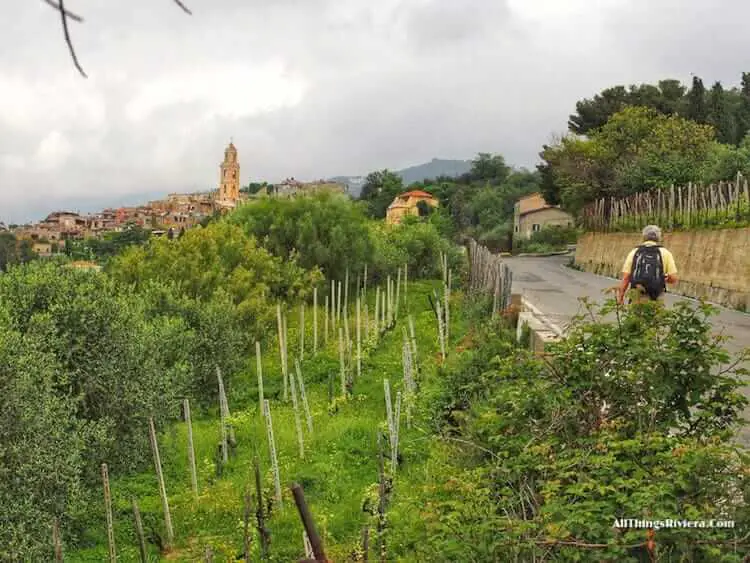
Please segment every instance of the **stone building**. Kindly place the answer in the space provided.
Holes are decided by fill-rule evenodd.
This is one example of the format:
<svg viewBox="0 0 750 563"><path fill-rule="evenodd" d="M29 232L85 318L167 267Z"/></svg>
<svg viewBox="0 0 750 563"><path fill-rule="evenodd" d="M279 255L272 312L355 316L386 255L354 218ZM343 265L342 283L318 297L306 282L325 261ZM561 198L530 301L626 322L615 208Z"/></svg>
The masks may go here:
<svg viewBox="0 0 750 563"><path fill-rule="evenodd" d="M286 179L280 183L275 185L271 188L273 195L280 197L288 197L312 195L323 192L345 193L349 190L346 185L341 183L322 180L311 182L301 182L293 177Z"/></svg>
<svg viewBox="0 0 750 563"><path fill-rule="evenodd" d="M553 226L570 227L574 225L574 219L570 214L562 210L559 206L549 205L540 193L534 193L521 198L516 202L514 210L514 239L529 239L533 233L541 230L546 227Z"/></svg>
<svg viewBox="0 0 750 563"><path fill-rule="evenodd" d="M423 202L433 208L439 206L439 201L430 193L420 190L415 190L398 195L389 206L386 213L386 223L391 224L399 224L405 216L410 215L417 216L420 214L418 203Z"/></svg>

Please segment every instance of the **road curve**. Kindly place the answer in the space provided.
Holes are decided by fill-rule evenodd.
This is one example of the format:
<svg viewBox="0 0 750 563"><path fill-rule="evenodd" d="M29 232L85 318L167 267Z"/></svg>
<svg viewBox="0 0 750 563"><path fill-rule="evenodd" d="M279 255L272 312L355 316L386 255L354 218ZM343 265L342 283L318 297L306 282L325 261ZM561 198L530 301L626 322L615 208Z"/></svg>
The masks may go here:
<svg viewBox="0 0 750 563"><path fill-rule="evenodd" d="M619 283L615 279L578 271L568 267L572 255L562 255L542 258L528 257L513 257L505 260L513 272L513 292L521 294L546 315L548 319L564 331L573 317L582 311L579 298L586 297L593 301L602 301L609 296L607 291ZM719 314L713 317L713 326L717 332L722 332L732 338L726 344L727 350L734 356L750 346L750 315L723 307L719 307ZM693 299L667 294L666 303L670 305L680 301L697 302ZM750 446L750 424L740 434L740 442ZM750 406L745 412L744 418L750 422ZM750 398L750 386L744 388L744 394Z"/></svg>

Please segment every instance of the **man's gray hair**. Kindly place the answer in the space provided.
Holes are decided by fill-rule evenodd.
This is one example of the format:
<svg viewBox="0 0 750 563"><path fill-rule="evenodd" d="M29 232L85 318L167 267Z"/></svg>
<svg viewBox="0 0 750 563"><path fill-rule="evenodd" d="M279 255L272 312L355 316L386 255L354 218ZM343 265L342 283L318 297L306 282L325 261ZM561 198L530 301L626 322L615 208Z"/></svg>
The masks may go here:
<svg viewBox="0 0 750 563"><path fill-rule="evenodd" d="M662 231L658 226L654 225L648 225L643 229L642 234L644 241L650 241L659 242L662 237Z"/></svg>

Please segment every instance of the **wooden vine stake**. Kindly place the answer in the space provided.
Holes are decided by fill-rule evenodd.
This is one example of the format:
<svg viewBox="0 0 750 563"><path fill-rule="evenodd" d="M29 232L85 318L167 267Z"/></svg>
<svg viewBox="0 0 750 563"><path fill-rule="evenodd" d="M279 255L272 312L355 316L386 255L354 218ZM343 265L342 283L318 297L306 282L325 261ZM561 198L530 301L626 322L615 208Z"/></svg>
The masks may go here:
<svg viewBox="0 0 750 563"><path fill-rule="evenodd" d="M62 543L60 531L59 519L55 517L52 524L52 537L55 563L63 563L63 558Z"/></svg>
<svg viewBox="0 0 750 563"><path fill-rule="evenodd" d="M411 428L411 412L412 402L416 391L416 387L413 375L412 366L412 358L411 349L406 330L404 326L403 333L403 347L402 349L404 384L406 391L406 408L407 428Z"/></svg>
<svg viewBox="0 0 750 563"><path fill-rule="evenodd" d="M299 410L298 399L296 387L295 377L290 376L290 385L292 400L295 425L298 441L300 459L304 459L304 439ZM295 365L298 365L298 360L295 359Z"/></svg>
<svg viewBox="0 0 750 563"><path fill-rule="evenodd" d="M141 563L148 563L148 555L145 538L141 516L138 504L136 499L132 499L132 505L136 534L138 539L139 553Z"/></svg>
<svg viewBox="0 0 750 563"><path fill-rule="evenodd" d="M364 304L363 315L363 328L362 326L363 334L365 339L370 339L369 317L369 313L368 304L365 300Z"/></svg>
<svg viewBox="0 0 750 563"><path fill-rule="evenodd" d="M314 561L314 553L310 542L306 532L303 529L302 536L303 546L305 554L306 559Z"/></svg>
<svg viewBox="0 0 750 563"><path fill-rule="evenodd" d="M445 361L446 355L445 335L444 320L441 304L439 299L436 299L435 303L438 320L438 331L441 354L442 360Z"/></svg>
<svg viewBox="0 0 750 563"><path fill-rule="evenodd" d="M347 356L350 357L351 355L351 343L349 321L349 317L346 313L343 320L344 333L344 337L346 345ZM347 311L344 312L347 313Z"/></svg>
<svg viewBox="0 0 750 563"><path fill-rule="evenodd" d="M303 489L298 483L294 483L291 487L291 489L299 515L303 525L305 534L309 541L313 553L314 561L324 563L328 561L324 550L322 541L317 531L314 520L305 500Z"/></svg>
<svg viewBox="0 0 750 563"><path fill-rule="evenodd" d="M309 407L301 367L299 361L295 361L296 373L299 385L300 397L302 401L307 423L308 430L311 436L313 433L313 421Z"/></svg>
<svg viewBox="0 0 750 563"><path fill-rule="evenodd" d="M447 280L444 287L445 315L445 341L449 343L450 335L450 299L451 293L452 273L450 269L447 272Z"/></svg>
<svg viewBox="0 0 750 563"><path fill-rule="evenodd" d="M331 327L335 332L336 324L335 311L336 307L335 288L335 281L331 280L330 305L330 313Z"/></svg>
<svg viewBox="0 0 750 563"><path fill-rule="evenodd" d="M107 533L108 543L108 551L110 563L115 563L117 559L114 532L112 508L110 485L108 473L108 468L106 463L101 463L101 472L103 484Z"/></svg>
<svg viewBox="0 0 750 563"><path fill-rule="evenodd" d="M284 401L286 401L288 396L287 381L287 376L285 368L284 347L285 349L284 338L284 326L281 309L281 305L277 303L277 320L278 336L280 360L283 383L283 393Z"/></svg>
<svg viewBox="0 0 750 563"><path fill-rule="evenodd" d="M378 494L379 498L378 511L377 540L377 548L379 557L381 562L385 562L387 557L385 535L386 521L387 491L386 478L384 464L384 457L382 433L378 432L377 436L378 454L378 462L379 484Z"/></svg>
<svg viewBox="0 0 750 563"><path fill-rule="evenodd" d="M183 408L187 431L188 458L190 470L192 491L195 499L197 502L199 496L194 445L192 424L189 400L187 398L183 400Z"/></svg>
<svg viewBox="0 0 750 563"><path fill-rule="evenodd" d="M260 464L257 455L254 459L255 484L256 490L256 525L260 539L261 553L261 560L266 560L268 557L268 551L270 539L270 535L265 526L265 516L263 507L264 503L261 479Z"/></svg>
<svg viewBox="0 0 750 563"><path fill-rule="evenodd" d="M149 434L153 456L155 468L158 480L160 495L164 514L166 533L167 531L167 545L171 546L174 540L174 536L168 500L160 458L155 428L153 418L149 418Z"/></svg>
<svg viewBox="0 0 750 563"><path fill-rule="evenodd" d="M346 319L348 318L349 306L349 302L348 298L349 292L349 268L347 267L345 272L344 293L344 298L343 313Z"/></svg>
<svg viewBox="0 0 750 563"><path fill-rule="evenodd" d="M368 271L368 267L367 262L364 266L363 281L363 294L366 295L367 293L367 281L368 277L367 275Z"/></svg>
<svg viewBox="0 0 750 563"><path fill-rule="evenodd" d="M313 355L316 356L318 347L318 290L316 286L313 290Z"/></svg>
<svg viewBox="0 0 750 563"><path fill-rule="evenodd" d="M280 508L283 507L282 495L276 447L274 436L270 405L269 400L264 400L264 408L267 436L274 480L276 500Z"/></svg>
<svg viewBox="0 0 750 563"><path fill-rule="evenodd" d="M379 335L380 327L380 308L379 310L380 304L380 289L379 285L376 289L375 301L374 316L374 324L373 331L377 337Z"/></svg>
<svg viewBox="0 0 750 563"><path fill-rule="evenodd" d="M327 294L325 297L325 306L324 329L324 342L327 346L329 338L329 297Z"/></svg>
<svg viewBox="0 0 750 563"><path fill-rule="evenodd" d="M393 314L392 301L392 280L390 275L388 275L386 281L386 292L385 323L384 323L386 327L390 326Z"/></svg>
<svg viewBox="0 0 750 563"><path fill-rule="evenodd" d="M244 558L246 563L251 563L250 544L250 523L252 508L252 502L250 490L246 490L244 497L243 526L243 536Z"/></svg>
<svg viewBox="0 0 750 563"><path fill-rule="evenodd" d="M220 430L222 453L222 460L224 464L228 463L228 449L229 441L227 433L227 411L225 408L225 398L223 385L223 381L220 370L217 365L217 375L219 392L220 414Z"/></svg>
<svg viewBox="0 0 750 563"><path fill-rule="evenodd" d="M305 328L306 330L305 321L305 304L301 302L300 307L300 316L299 339L299 357L303 359L305 351Z"/></svg>
<svg viewBox="0 0 750 563"><path fill-rule="evenodd" d="M357 378L359 379L361 376L362 359L361 340L361 300L358 295L356 302L356 342L357 350L356 354L357 362Z"/></svg>
<svg viewBox="0 0 750 563"><path fill-rule="evenodd" d="M341 394L342 398L346 397L347 393L346 382L346 378L345 357L344 350L343 329L339 327L339 348L340 370L341 390Z"/></svg>
<svg viewBox="0 0 750 563"><path fill-rule="evenodd" d="M400 429L400 417L402 401L402 391L397 391L394 420L394 433L392 450L392 474L395 475L398 464L398 453Z"/></svg>
<svg viewBox="0 0 750 563"><path fill-rule="evenodd" d="M256 361L256 367L258 383L259 408L259 412L263 415L264 387L263 383L262 362L261 346L259 341L255 341Z"/></svg>
<svg viewBox="0 0 750 563"><path fill-rule="evenodd" d="M284 387L285 391L284 400L287 400L288 396L286 392L288 388L289 372L288 349L288 330L287 317L285 314L282 318L284 347L283 345L283 371L285 379L285 383Z"/></svg>
<svg viewBox="0 0 750 563"><path fill-rule="evenodd" d="M384 386L387 422L389 433L389 441L391 448L391 462L392 474L395 474L397 463L397 436L396 423L393 412L391 394L389 379L384 379ZM399 411L400 409L400 400L399 402Z"/></svg>
<svg viewBox="0 0 750 563"><path fill-rule="evenodd" d="M399 266L398 270L397 281L395 291L395 301L394 320L398 319L400 299L400 292L402 276L401 269Z"/></svg>
<svg viewBox="0 0 750 563"><path fill-rule="evenodd" d="M407 312L408 310L408 302L407 298L408 292L408 264L404 264L404 302L407 307Z"/></svg>
<svg viewBox="0 0 750 563"><path fill-rule="evenodd" d="M339 279L338 284L336 299L337 297L337 304L336 319L337 325L338 327L342 320L342 283Z"/></svg>

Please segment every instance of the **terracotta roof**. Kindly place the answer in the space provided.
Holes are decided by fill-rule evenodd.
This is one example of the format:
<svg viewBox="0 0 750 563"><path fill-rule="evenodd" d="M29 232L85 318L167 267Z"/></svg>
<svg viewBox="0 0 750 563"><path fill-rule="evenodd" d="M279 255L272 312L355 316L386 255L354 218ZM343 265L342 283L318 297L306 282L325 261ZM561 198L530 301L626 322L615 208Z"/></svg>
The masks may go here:
<svg viewBox="0 0 750 563"><path fill-rule="evenodd" d="M542 211L550 209L560 209L560 207L559 206L549 205L545 205L545 206L528 210L519 214L519 217L523 217L529 215Z"/></svg>
<svg viewBox="0 0 750 563"><path fill-rule="evenodd" d="M404 198L402 197L423 197L431 198L435 197L431 194L427 192L420 190L414 190L402 194L398 197Z"/></svg>

